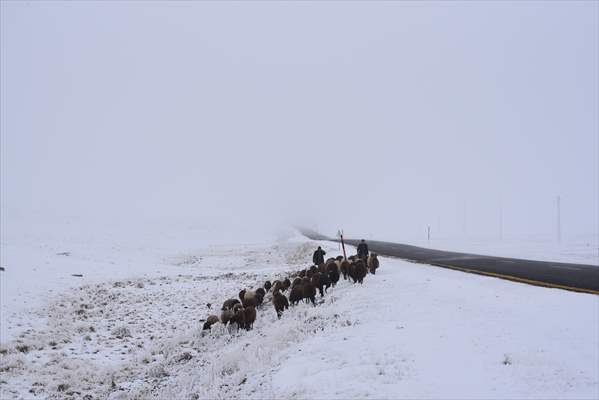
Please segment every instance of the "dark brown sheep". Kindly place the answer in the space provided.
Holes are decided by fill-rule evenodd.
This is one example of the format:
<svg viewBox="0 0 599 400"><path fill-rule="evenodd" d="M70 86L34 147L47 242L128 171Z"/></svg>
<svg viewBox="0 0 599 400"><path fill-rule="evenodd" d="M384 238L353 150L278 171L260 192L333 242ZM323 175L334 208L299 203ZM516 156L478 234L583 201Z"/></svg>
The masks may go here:
<svg viewBox="0 0 599 400"><path fill-rule="evenodd" d="M289 302L294 306L298 304L303 298L303 286L300 282L300 284L294 285L291 289L289 296Z"/></svg>
<svg viewBox="0 0 599 400"><path fill-rule="evenodd" d="M283 291L286 291L291 285L291 281L287 278L285 278L283 282Z"/></svg>
<svg viewBox="0 0 599 400"><path fill-rule="evenodd" d="M265 294L266 296L266 291L262 288L258 288L255 292L256 298L256 302L258 306L262 304L264 299Z"/></svg>
<svg viewBox="0 0 599 400"><path fill-rule="evenodd" d="M306 301L310 300L315 307L315 302L316 290L315 286L312 284L310 279L306 277L307 278L303 278L301 288L302 286L303 292L303 297Z"/></svg>
<svg viewBox="0 0 599 400"><path fill-rule="evenodd" d="M336 283L338 282L340 277L339 272L337 265L335 265L329 264L328 266L329 268L327 272L327 274L330 280L332 286L335 287Z"/></svg>
<svg viewBox="0 0 599 400"><path fill-rule="evenodd" d="M320 279L321 283L324 288L324 289L325 294L330 287L332 283L330 278L329 275L325 273L326 274L321 274L321 278Z"/></svg>
<svg viewBox="0 0 599 400"><path fill-rule="evenodd" d="M264 288L266 291L267 292L271 289L272 285L270 281L267 280L264 284Z"/></svg>
<svg viewBox="0 0 599 400"><path fill-rule="evenodd" d="M363 280L367 273L366 265L365 264L363 260L359 259L358 260L351 264L349 274L353 281L353 284L357 282L361 284L363 283Z"/></svg>
<svg viewBox="0 0 599 400"><path fill-rule="evenodd" d="M212 327L211 326L219 322L219 320L218 316L214 315L209 315L206 320L203 326L202 330L208 330Z"/></svg>
<svg viewBox="0 0 599 400"><path fill-rule="evenodd" d="M245 320L244 307L240 304L238 304L234 306L233 310L234 314L230 321L231 324L237 324L238 329L244 328L245 326Z"/></svg>
<svg viewBox="0 0 599 400"><path fill-rule="evenodd" d="M272 291L274 292L276 290L282 291L283 287L283 282L279 281L280 280L275 280L272 285Z"/></svg>
<svg viewBox="0 0 599 400"><path fill-rule="evenodd" d="M244 322L244 328L249 331L253 328L253 323L255 322L256 316L256 311L255 307L251 306L248 306L243 308Z"/></svg>
<svg viewBox="0 0 599 400"><path fill-rule="evenodd" d="M367 260L367 264L369 272L374 275L376 272L376 270L379 266L379 261L376 253L371 253L368 258Z"/></svg>
<svg viewBox="0 0 599 400"><path fill-rule="evenodd" d="M351 267L351 263L349 261L345 260L342 260L340 266L340 271L343 276L343 277L346 281L348 278Z"/></svg>
<svg viewBox="0 0 599 400"><path fill-rule="evenodd" d="M272 302L273 304L278 317L280 320L281 314L282 316L283 311L289 307L289 302L287 298L282 294L278 291L276 291L273 295Z"/></svg>
<svg viewBox="0 0 599 400"><path fill-rule="evenodd" d="M319 272L319 270L317 266L313 265L310 268L309 266L309 270L312 274L313 275L318 272Z"/></svg>
<svg viewBox="0 0 599 400"><path fill-rule="evenodd" d="M314 274L310 280L311 284L317 289L318 289L322 297L324 296L322 284L321 286L321 278L322 274L319 272L318 272Z"/></svg>
<svg viewBox="0 0 599 400"><path fill-rule="evenodd" d="M234 320L235 316L235 311L234 313L233 309L227 309L221 312L221 322L225 325L226 325L233 320Z"/></svg>
<svg viewBox="0 0 599 400"><path fill-rule="evenodd" d="M327 264L326 263L322 263L318 265L318 271L321 273L326 273Z"/></svg>
<svg viewBox="0 0 599 400"><path fill-rule="evenodd" d="M301 284L302 279L298 277L294 279L292 283L292 288L298 284Z"/></svg>
<svg viewBox="0 0 599 400"><path fill-rule="evenodd" d="M318 289L321 296L322 297L323 297L327 290L331 285L331 281L327 273L324 274L318 273L312 277L311 281L314 286Z"/></svg>
<svg viewBox="0 0 599 400"><path fill-rule="evenodd" d="M239 296L241 300L241 304L245 307L252 306L252 307L256 307L258 303L257 297L255 292L250 290L244 290L240 291Z"/></svg>
<svg viewBox="0 0 599 400"><path fill-rule="evenodd" d="M299 277L302 278L306 277L306 272L308 271L304 270L301 270L299 273Z"/></svg>
<svg viewBox="0 0 599 400"><path fill-rule="evenodd" d="M221 310L227 310L232 309L235 305L236 304L240 304L240 301L236 299L229 299L224 302L222 307Z"/></svg>

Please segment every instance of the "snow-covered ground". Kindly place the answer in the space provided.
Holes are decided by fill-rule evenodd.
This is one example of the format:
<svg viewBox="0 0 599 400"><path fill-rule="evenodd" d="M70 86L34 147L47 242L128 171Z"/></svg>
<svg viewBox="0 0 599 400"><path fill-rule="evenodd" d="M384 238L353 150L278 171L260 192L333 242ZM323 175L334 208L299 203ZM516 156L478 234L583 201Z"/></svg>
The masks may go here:
<svg viewBox="0 0 599 400"><path fill-rule="evenodd" d="M313 307L304 303L289 310L278 321L271 303L260 309L252 332L230 331L216 324L210 332L201 332L202 320L243 287L254 287L308 265L316 243L292 234L244 242L190 225L157 234L149 228L144 234L127 237L125 231L82 234L60 227L36 230L29 238L12 230L2 237L2 321L2 335L0 369L0 398L9 398L419 398L599 398L599 296L542 288L382 257L378 274L368 276L363 285L353 285L343 280ZM337 254L336 244L322 243L329 256Z"/></svg>

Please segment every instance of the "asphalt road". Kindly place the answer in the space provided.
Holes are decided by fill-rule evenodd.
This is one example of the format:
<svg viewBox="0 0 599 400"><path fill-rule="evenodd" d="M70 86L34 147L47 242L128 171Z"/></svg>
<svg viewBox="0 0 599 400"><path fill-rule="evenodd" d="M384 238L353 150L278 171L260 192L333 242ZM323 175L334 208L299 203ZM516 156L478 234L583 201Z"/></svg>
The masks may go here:
<svg viewBox="0 0 599 400"><path fill-rule="evenodd" d="M379 241L367 241L369 250L381 255L396 257L410 261L438 266L467 272L480 274L542 286L558 288L595 294L599 294L599 267L590 265L539 261L479 255L437 250L396 243ZM314 240L328 240L338 242L338 239L332 239L309 230L300 229L304 235ZM357 246L360 240L345 239L346 244Z"/></svg>

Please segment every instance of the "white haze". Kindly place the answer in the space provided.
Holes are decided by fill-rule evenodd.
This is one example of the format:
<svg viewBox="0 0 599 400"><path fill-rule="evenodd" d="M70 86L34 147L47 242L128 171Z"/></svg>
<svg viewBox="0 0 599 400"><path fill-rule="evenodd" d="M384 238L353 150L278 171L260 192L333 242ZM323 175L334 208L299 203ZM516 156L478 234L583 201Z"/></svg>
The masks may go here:
<svg viewBox="0 0 599 400"><path fill-rule="evenodd" d="M330 235L341 227L350 235L377 238L422 236L429 224L437 235L495 237L500 233L500 208L505 236L555 235L557 195L561 196L563 237L598 234L599 126L598 3L594 2L227 2L43 2L2 2L1 75L1 216L71 216L84 220L115 219L127 224L144 219L226 222L267 230L292 223L313 226Z"/></svg>

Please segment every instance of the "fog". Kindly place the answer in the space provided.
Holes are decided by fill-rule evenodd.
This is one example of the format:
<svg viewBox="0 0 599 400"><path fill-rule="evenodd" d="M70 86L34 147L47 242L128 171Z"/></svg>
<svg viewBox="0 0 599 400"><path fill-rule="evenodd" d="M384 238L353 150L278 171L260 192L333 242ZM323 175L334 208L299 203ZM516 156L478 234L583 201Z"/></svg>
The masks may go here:
<svg viewBox="0 0 599 400"><path fill-rule="evenodd" d="M595 2L299 2L38 2L1 2L1 198L3 218L10 215L74 216L83 219L111 218L132 223L139 220L230 221L264 230L297 223L331 234L342 228L349 237L406 238L424 236L428 225L438 237L478 237L555 235L557 221L556 198L560 195L562 236L598 235L599 136L599 5Z"/></svg>

